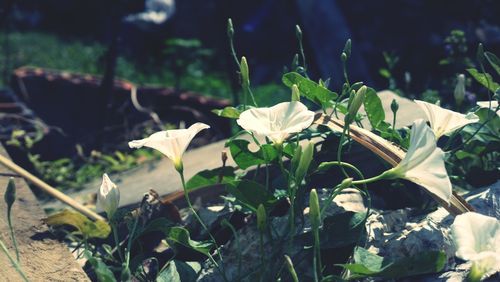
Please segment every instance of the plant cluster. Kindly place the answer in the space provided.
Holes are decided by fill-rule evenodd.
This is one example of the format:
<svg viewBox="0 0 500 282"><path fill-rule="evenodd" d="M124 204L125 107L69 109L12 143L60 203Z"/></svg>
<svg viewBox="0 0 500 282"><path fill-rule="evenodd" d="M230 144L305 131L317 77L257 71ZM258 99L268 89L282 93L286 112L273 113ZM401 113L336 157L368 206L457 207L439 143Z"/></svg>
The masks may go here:
<svg viewBox="0 0 500 282"><path fill-rule="evenodd" d="M188 128L160 131L146 138L129 142L131 148L149 147L156 150L172 161L182 183L189 220L183 219L172 203L162 201L154 191L145 194L138 208L130 211L118 209L120 198L119 189L105 173L98 194L98 206L106 213L108 221L91 221L75 212L67 211L48 217L47 222L51 226L71 225L67 235L78 243L78 250L86 259L95 279L101 281L195 281L199 280L234 281L341 281L372 277L390 279L442 271L447 258L444 252L423 250L421 254L405 258L380 257L363 248L366 234L365 224L372 208L372 188L383 181L401 183L400 190L418 189L412 183L416 184L451 213L464 213L456 217L452 232L457 248L456 257L471 262L470 281L478 281L500 271L499 220L470 212L458 205L457 196L453 193L463 181L464 166L454 160L472 157L464 153L482 146L488 152L484 157L498 166L498 160L488 146L498 144L500 87L484 69L486 61L500 76L500 63L495 55L478 49L480 70L468 72L490 90L490 99L477 105L464 114L450 110L428 102L416 100L415 105L423 110L429 123L422 119L414 121L411 127L395 128L400 105L394 100L391 105L392 121L386 122L386 113L376 91L361 82L350 82L347 64L351 54L351 40L347 42L341 54L345 82L338 92L330 91L328 80L313 81L309 76L302 44L302 32L297 25L296 32L300 49L289 72L283 75L283 83L290 88L290 100L270 107L260 107L252 89L250 77L251 70L245 57L238 57L232 43L234 31L230 20L227 28L233 57L239 68L242 90L242 104L213 111L218 115L234 120L242 130L226 141L227 152L222 153L222 167L203 171L185 182L183 155L192 139L211 126L197 122ZM374 154L373 162L381 162L383 168L366 176L357 163L348 161L348 156L355 148L357 142ZM219 209L212 207L197 209L189 196L201 189L212 189L224 187ZM332 212L335 198L348 190L355 191L363 198L363 209L354 211ZM228 153L237 166L227 166ZM457 85L457 96L464 95L462 85ZM312 106L320 109L318 113L311 111ZM210 221L207 213L216 214ZM242 261L242 257L255 259Z"/></svg>

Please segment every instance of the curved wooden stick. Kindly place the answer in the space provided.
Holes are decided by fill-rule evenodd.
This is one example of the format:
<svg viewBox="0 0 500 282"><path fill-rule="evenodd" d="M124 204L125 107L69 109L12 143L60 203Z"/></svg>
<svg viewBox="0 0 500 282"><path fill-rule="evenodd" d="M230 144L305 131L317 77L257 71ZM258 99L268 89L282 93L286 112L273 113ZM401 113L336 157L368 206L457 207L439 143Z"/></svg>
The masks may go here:
<svg viewBox="0 0 500 282"><path fill-rule="evenodd" d="M406 153L399 147L371 132L362 128L350 124L349 134L351 138L377 155L386 161L394 167L403 159ZM452 215L457 215L474 210L474 208L469 204L459 195L453 192L449 205L439 198L429 193L434 199ZM323 125L329 127L332 131L343 132L344 122L338 119L333 118L320 113L315 116L314 124Z"/></svg>
<svg viewBox="0 0 500 282"><path fill-rule="evenodd" d="M103 217L84 206L65 194L61 192L19 166L9 159L4 156L0 154L0 162L8 168L17 174L38 187L55 198L68 205L90 218L96 220L105 220Z"/></svg>

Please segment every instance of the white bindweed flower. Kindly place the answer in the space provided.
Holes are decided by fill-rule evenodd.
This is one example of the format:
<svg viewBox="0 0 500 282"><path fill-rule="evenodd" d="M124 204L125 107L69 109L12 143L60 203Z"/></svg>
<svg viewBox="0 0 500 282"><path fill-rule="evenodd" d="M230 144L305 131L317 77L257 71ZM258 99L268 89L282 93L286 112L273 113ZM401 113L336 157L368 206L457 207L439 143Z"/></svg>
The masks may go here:
<svg viewBox="0 0 500 282"><path fill-rule="evenodd" d="M388 178L401 178L406 179L422 186L430 193L448 203L452 194L452 186L445 167L443 151L436 146L436 138L431 130L423 119L419 119L413 123L410 138L410 145L406 154L402 161L395 167L384 173Z"/></svg>
<svg viewBox="0 0 500 282"><path fill-rule="evenodd" d="M202 123L195 123L187 129L183 129L169 130L157 132L144 139L138 140L134 140L128 143L130 148L140 148L144 146L155 149L159 151L171 160L173 161L174 165L177 170L182 169L182 157L184 153L191 141L201 130L210 128L209 125Z"/></svg>
<svg viewBox="0 0 500 282"><path fill-rule="evenodd" d="M314 112L308 110L305 105L298 101L291 102L284 102L268 108L254 108L244 111L240 116L237 122L242 128L246 130L261 136L267 136L276 144L282 144L285 139L291 134L300 132L312 124L314 117Z"/></svg>
<svg viewBox="0 0 500 282"><path fill-rule="evenodd" d="M479 118L475 114L471 113L466 115L446 109L436 105L424 101L414 100L417 104L425 113L430 123L431 127L434 132L437 140L443 135L447 135L460 128L468 124L478 122Z"/></svg>
<svg viewBox="0 0 500 282"><path fill-rule="evenodd" d="M498 106L498 101L491 101L491 109L490 106L490 101L478 101L477 104L479 107L484 108L488 108L492 110L493 112ZM496 112L499 117L500 115L500 110L499 110Z"/></svg>
<svg viewBox="0 0 500 282"><path fill-rule="evenodd" d="M97 194L97 203L100 208L106 212L108 219L111 219L116 211L119 205L120 193L115 183L112 182L106 173L104 173L102 183L99 190Z"/></svg>
<svg viewBox="0 0 500 282"><path fill-rule="evenodd" d="M451 233L456 249L456 257L472 263L471 272L469 276L474 276L479 279L484 279L500 271L500 222L495 218L472 212L467 212L456 217L454 222L451 227Z"/></svg>

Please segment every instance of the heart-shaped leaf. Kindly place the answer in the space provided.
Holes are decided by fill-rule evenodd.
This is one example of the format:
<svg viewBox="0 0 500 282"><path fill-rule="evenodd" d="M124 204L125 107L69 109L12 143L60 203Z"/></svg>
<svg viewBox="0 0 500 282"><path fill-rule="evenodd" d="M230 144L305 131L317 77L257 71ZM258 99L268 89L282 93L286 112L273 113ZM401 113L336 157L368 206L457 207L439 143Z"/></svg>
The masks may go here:
<svg viewBox="0 0 500 282"><path fill-rule="evenodd" d="M102 220L92 221L82 214L74 211L68 210L64 210L64 211L54 214L43 220L49 225L54 226L68 225L73 227L77 229L79 233L89 238L101 238L103 239L108 237L111 231L110 226L106 222Z"/></svg>

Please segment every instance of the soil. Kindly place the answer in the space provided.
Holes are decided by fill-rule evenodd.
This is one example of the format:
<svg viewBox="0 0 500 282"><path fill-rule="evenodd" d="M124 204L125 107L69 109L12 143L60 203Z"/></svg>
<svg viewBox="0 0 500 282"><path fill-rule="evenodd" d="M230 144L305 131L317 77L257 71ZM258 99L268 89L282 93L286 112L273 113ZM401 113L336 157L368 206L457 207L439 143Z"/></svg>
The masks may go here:
<svg viewBox="0 0 500 282"><path fill-rule="evenodd" d="M15 177L15 182L17 189L17 197L12 209L12 220L19 248L21 267L30 281L90 281L65 245L55 240L52 235L48 232L48 227L41 221L45 216L35 197L24 180L19 177ZM13 256L15 257L15 252L10 237L6 214L6 203L0 198L0 209L1 213L0 222L0 233L3 241L6 245ZM2 253L0 255L0 275L2 281L21 281L20 276L11 265L7 257ZM2 196L9 179L7 176L0 175L0 189ZM0 165L0 173L4 174L13 173ZM3 147L0 145L0 154L7 155Z"/></svg>

